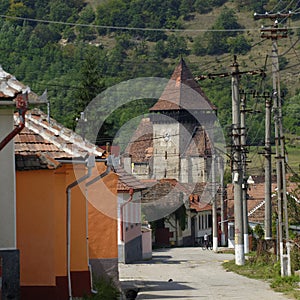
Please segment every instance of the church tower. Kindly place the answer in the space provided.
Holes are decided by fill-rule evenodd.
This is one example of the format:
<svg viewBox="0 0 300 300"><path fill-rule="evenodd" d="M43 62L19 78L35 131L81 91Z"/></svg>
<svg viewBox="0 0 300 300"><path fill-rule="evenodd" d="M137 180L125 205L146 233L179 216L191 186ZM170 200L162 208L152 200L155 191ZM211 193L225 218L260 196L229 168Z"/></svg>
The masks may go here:
<svg viewBox="0 0 300 300"><path fill-rule="evenodd" d="M213 126L212 121L211 114L215 114L216 108L209 100L193 77L191 72L182 58L174 71L169 81L160 98L150 110L151 114L150 118L153 125L153 139L152 174L155 179L172 178L184 183L201 182L205 182L207 178L206 170L210 167L211 160L210 141L206 132L206 129Z"/></svg>

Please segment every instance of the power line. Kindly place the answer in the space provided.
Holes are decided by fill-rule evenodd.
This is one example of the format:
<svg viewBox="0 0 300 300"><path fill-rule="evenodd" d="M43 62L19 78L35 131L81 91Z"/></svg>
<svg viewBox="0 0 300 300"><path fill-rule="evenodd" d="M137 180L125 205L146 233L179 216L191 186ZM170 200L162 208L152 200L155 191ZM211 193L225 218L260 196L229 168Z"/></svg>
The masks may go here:
<svg viewBox="0 0 300 300"><path fill-rule="evenodd" d="M75 23L49 20L39 19L20 17L4 15L0 15L1 18L19 20L34 22L39 23L56 24L69 26L84 27L99 28L106 29L123 30L146 31L150 31L173 32L238 32L257 31L257 28L250 28L228 29L177 29L159 28L139 27L117 26L102 25L90 24Z"/></svg>

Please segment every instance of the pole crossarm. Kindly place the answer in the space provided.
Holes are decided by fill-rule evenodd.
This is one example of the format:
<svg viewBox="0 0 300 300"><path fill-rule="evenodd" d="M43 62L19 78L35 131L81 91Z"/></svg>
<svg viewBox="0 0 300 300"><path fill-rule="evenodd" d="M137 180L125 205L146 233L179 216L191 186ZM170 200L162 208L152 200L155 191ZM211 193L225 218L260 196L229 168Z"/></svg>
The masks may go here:
<svg viewBox="0 0 300 300"><path fill-rule="evenodd" d="M275 20L287 18L291 17L294 14L291 12L287 13L276 13L272 14L268 13L262 14L254 13L254 18L255 20L262 19L268 19Z"/></svg>
<svg viewBox="0 0 300 300"><path fill-rule="evenodd" d="M261 69L256 69L258 70L240 71L236 73L237 72L230 72L218 73L212 74L212 73L205 75L200 75L195 77L195 80L199 81L207 79L223 78L235 75L241 75L245 74L252 75L260 75L264 77L266 76L266 75L265 71Z"/></svg>
<svg viewBox="0 0 300 300"><path fill-rule="evenodd" d="M288 36L288 30L287 28L283 28L271 27L269 28L262 28L261 31L261 38L272 39L276 39L287 38Z"/></svg>

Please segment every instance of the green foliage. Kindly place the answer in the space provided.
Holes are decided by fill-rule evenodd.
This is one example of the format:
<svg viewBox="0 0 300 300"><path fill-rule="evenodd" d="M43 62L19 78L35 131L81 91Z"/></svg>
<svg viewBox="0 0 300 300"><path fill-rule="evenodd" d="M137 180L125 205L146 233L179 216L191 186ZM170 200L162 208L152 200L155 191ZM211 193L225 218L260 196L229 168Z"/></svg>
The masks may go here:
<svg viewBox="0 0 300 300"><path fill-rule="evenodd" d="M241 9L246 10L244 9L250 10L257 13L265 13L265 5L269 2L266 0L259 0L261 1L253 0L235 0L236 3L238 8ZM283 0L282 2L284 2Z"/></svg>
<svg viewBox="0 0 300 300"><path fill-rule="evenodd" d="M237 37L237 32L233 31L223 31L229 29L239 29L242 27L238 23L236 15L234 10L225 7L221 12L214 24L211 28L212 30L205 33L205 37L207 41L207 54L214 55L222 54L228 52L230 48L230 44L228 44L228 37Z"/></svg>
<svg viewBox="0 0 300 300"><path fill-rule="evenodd" d="M228 40L227 38L226 42L228 46L228 50L233 54L246 54L251 48L251 46L244 36L245 35L239 34L238 36L234 37L228 37Z"/></svg>
<svg viewBox="0 0 300 300"><path fill-rule="evenodd" d="M288 99L284 104L285 108L283 121L285 129L287 129L289 133L300 135L300 108L299 104L300 98L300 94L297 95Z"/></svg>
<svg viewBox="0 0 300 300"><path fill-rule="evenodd" d="M101 3L97 8L96 21L97 25L103 26L130 27L137 28L137 30L131 32L132 36L137 36L151 40L156 41L165 37L165 33L158 31L148 31L138 30L138 28L170 28L168 29L176 28L180 28L180 23L179 19L180 15L180 8L181 0L175 0L164 1L154 0L138 0L134 1L116 0L112 0L110 1ZM118 31L117 29L107 28L98 29L100 34L105 34Z"/></svg>
<svg viewBox="0 0 300 300"><path fill-rule="evenodd" d="M289 292L294 289L297 289L299 282L299 276L288 276L282 277L278 276L272 281L271 286L275 291L284 293ZM297 299L299 299L298 297ZM298 294L299 296L299 293Z"/></svg>
<svg viewBox="0 0 300 300"><path fill-rule="evenodd" d="M93 289L98 292L92 296L88 296L82 298L85 300L115 300L119 299L120 295L120 292L115 285L112 280L109 280L104 278L100 278L95 281Z"/></svg>
<svg viewBox="0 0 300 300"><path fill-rule="evenodd" d="M9 8L10 2L10 0L2 0L0 3L0 13L2 14L6 13Z"/></svg>
<svg viewBox="0 0 300 300"><path fill-rule="evenodd" d="M189 52L187 48L187 45L185 40L184 37L177 36L173 34L171 35L169 35L165 44L165 54L166 56L174 59L180 56L184 56L188 54Z"/></svg>
<svg viewBox="0 0 300 300"><path fill-rule="evenodd" d="M251 278L267 280L274 278L278 278L277 277L280 271L280 266L276 261L276 257L273 256L271 260L270 257L266 263L265 258L261 257L257 259L251 255L248 260L246 260L244 265L242 266L236 265L234 261L231 261L223 263L223 267L238 274Z"/></svg>
<svg viewBox="0 0 300 300"><path fill-rule="evenodd" d="M196 0L194 4L194 8L198 13L202 14L210 12L214 7L216 7L220 6L226 2L228 1L224 0Z"/></svg>
<svg viewBox="0 0 300 300"><path fill-rule="evenodd" d="M290 257L291 255L291 262L292 272L299 270L300 270L300 236L299 236L295 238L294 237L294 242L292 247Z"/></svg>
<svg viewBox="0 0 300 300"><path fill-rule="evenodd" d="M280 263L276 259L275 255L266 254L260 256L250 255L248 260L246 260L243 266L236 265L234 260L227 262L223 263L223 267L230 271L236 272L238 274L252 278L265 280L269 280L271 288L278 292L282 292L288 296L293 299L300 299L300 293L298 288L299 284L299 276L294 276L296 275L281 277L280 274Z"/></svg>
<svg viewBox="0 0 300 300"><path fill-rule="evenodd" d="M203 38L202 36L198 36L194 39L193 43L191 53L197 56L201 56L206 54L206 48L203 43Z"/></svg>
<svg viewBox="0 0 300 300"><path fill-rule="evenodd" d="M264 235L264 230L260 224L257 224L254 229L254 232L256 236L260 239L262 239Z"/></svg>
<svg viewBox="0 0 300 300"><path fill-rule="evenodd" d="M223 5L227 1L221 0L170 0L166 1L152 0L134 1L120 0L98 1L93 10L88 1L78 0L61 1L57 0L2 0L0 4L0 12L5 15L50 20L58 23L48 23L0 18L0 46L1 64L3 68L31 87L36 93L41 94L47 89L53 117L67 127L74 128L76 119L92 98L94 89L98 94L102 89L132 78L143 77L156 77L169 78L180 57L186 58L191 53L197 56L210 54L217 55L225 53L246 53L249 48L249 42L243 34L234 32L210 32L193 37L187 37L176 31L139 30L138 28L162 28L174 29L183 28L183 20L191 20L202 8L207 11ZM228 132L231 121L231 94L230 77L199 82L208 97L218 108L218 117L228 143L229 141ZM292 133L299 134L298 98L286 100L284 114L292 117L284 119L284 127ZM122 113L118 109L115 116L108 118L101 134L111 138L128 118L133 111L128 107L124 107ZM237 29L241 27L234 10L224 6L211 29ZM263 139L262 114L251 116L251 127L248 132L247 141L259 144ZM244 89L255 88L259 82L252 77L242 82ZM78 26L59 24L59 22L90 25L96 24L105 26L97 29L91 26ZM103 27L108 26L135 27L137 30L117 30ZM220 62L218 72L228 72L228 64L222 66ZM133 115L147 111L148 107L143 105ZM194 68L195 73L199 72L199 65ZM244 1L254 6L255 1ZM262 6L269 1L259 1ZM287 63L281 58L281 66ZM110 35L99 37L98 33ZM96 44L101 46L91 46Z"/></svg>

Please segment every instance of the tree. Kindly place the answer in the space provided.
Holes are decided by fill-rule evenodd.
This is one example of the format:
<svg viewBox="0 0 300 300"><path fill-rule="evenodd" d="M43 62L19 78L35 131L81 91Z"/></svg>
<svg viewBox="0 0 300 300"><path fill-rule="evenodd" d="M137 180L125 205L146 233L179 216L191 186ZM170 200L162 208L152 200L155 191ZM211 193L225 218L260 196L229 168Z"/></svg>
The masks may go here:
<svg viewBox="0 0 300 300"><path fill-rule="evenodd" d="M87 7L83 8L79 15L80 16L77 22L77 23L82 24L91 24L94 22L95 18L95 14L91 6L85 6ZM78 38L84 40L91 40L95 38L96 36L96 30L90 27L84 26L79 26L78 25L77 30L79 33L79 34Z"/></svg>
<svg viewBox="0 0 300 300"><path fill-rule="evenodd" d="M10 2L9 4L9 0L2 0L0 3L0 12L1 14L5 14L9 8Z"/></svg>
<svg viewBox="0 0 300 300"><path fill-rule="evenodd" d="M103 81L101 69L99 67L98 62L100 58L99 55L99 51L93 48L88 48L86 51L85 57L79 72L79 77L78 88L74 94L74 98L76 102L76 110L79 116L81 111L83 111L90 102L92 100L100 93L105 89L104 81Z"/></svg>
<svg viewBox="0 0 300 300"><path fill-rule="evenodd" d="M232 54L241 54L245 55L251 48L251 46L242 33L235 37L228 37L226 41L228 48Z"/></svg>
<svg viewBox="0 0 300 300"><path fill-rule="evenodd" d="M213 26L211 27L212 31L206 32L205 37L207 40L207 53L213 55L221 54L227 52L229 48L227 41L228 37L233 37L237 35L237 31L229 31L232 30L239 29L242 27L237 23L237 18L234 11L225 7L220 14Z"/></svg>
<svg viewBox="0 0 300 300"><path fill-rule="evenodd" d="M193 2L195 1L191 0L182 0L179 8L180 14L183 18L185 20L187 20L192 12L194 11Z"/></svg>
<svg viewBox="0 0 300 300"><path fill-rule="evenodd" d="M197 56L205 55L206 53L206 48L204 46L203 40L203 36L197 36L194 40L192 47L192 54L196 55Z"/></svg>
<svg viewBox="0 0 300 300"><path fill-rule="evenodd" d="M300 135L300 108L299 104L300 98L300 94L297 95L288 99L284 106L283 115L284 116L283 121L285 130L286 130L290 133Z"/></svg>
<svg viewBox="0 0 300 300"><path fill-rule="evenodd" d="M168 57L172 58L176 58L180 56L181 55L186 55L190 52L189 51L187 47L186 41L184 37L179 36L172 34L169 36L168 36L165 47L166 52L168 53Z"/></svg>
<svg viewBox="0 0 300 300"><path fill-rule="evenodd" d="M33 10L29 7L28 7L22 2L20 2L13 0L11 2L10 0L10 5L8 10L7 13L8 15L17 17L26 18L32 18L33 16ZM21 20L19 20L15 19L17 20L11 20L14 24L21 25L25 21Z"/></svg>
<svg viewBox="0 0 300 300"><path fill-rule="evenodd" d="M112 0L110 1L101 3L97 8L96 13L96 24L102 26L104 26L127 27L130 22L129 17L127 14L127 4L125 1L121 0ZM106 34L117 30L110 28L99 28L98 33L102 35Z"/></svg>

